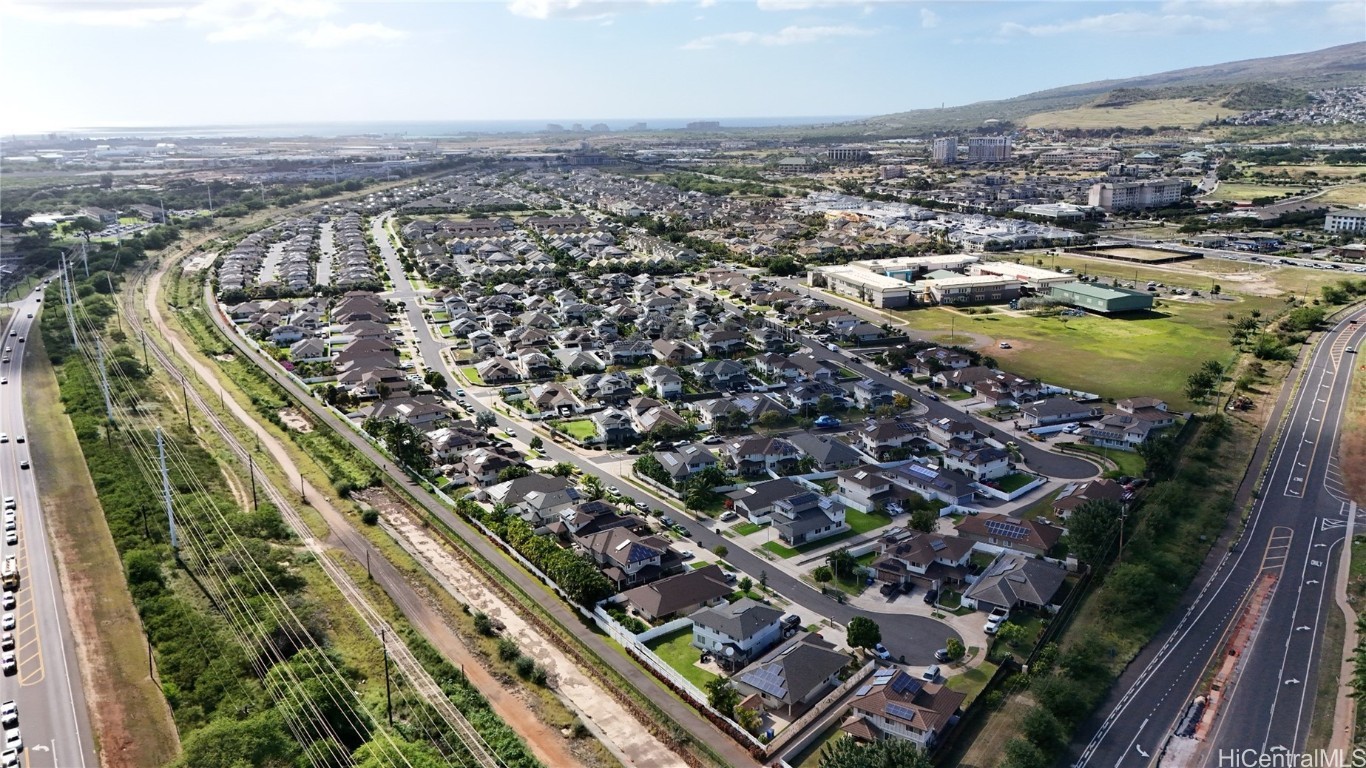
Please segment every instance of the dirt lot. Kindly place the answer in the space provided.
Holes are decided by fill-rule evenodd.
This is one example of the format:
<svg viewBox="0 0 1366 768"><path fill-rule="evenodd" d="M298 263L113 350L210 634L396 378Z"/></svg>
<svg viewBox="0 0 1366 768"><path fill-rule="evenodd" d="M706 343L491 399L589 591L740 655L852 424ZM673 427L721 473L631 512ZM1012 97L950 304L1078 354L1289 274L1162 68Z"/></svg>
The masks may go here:
<svg viewBox="0 0 1366 768"><path fill-rule="evenodd" d="M312 423L300 412L296 409L292 408L286 408L279 411L278 415L285 427L293 431L300 433L307 433L313 431Z"/></svg>
<svg viewBox="0 0 1366 768"><path fill-rule="evenodd" d="M383 503L382 497L366 498L380 510L383 522L395 533L400 544L420 561L457 600L487 615L503 626L502 634L515 640L524 652L546 668L561 695L627 765L682 768L687 765L633 719L631 714L597 686L591 678L504 602L443 543L396 505Z"/></svg>

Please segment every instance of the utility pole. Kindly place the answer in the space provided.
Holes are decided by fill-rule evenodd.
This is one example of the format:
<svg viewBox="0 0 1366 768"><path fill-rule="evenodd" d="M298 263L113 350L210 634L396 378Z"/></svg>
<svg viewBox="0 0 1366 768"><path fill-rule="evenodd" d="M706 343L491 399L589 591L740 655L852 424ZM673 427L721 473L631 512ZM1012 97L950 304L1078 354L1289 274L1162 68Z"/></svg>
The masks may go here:
<svg viewBox="0 0 1366 768"><path fill-rule="evenodd" d="M187 384L186 380L182 377L182 391L187 429L191 429L190 412L188 398Z"/></svg>
<svg viewBox="0 0 1366 768"><path fill-rule="evenodd" d="M141 335L142 348L144 359L144 366L146 367L149 365L147 348L147 335L145 331Z"/></svg>
<svg viewBox="0 0 1366 768"><path fill-rule="evenodd" d="M176 530L169 477L166 458L163 433L159 425L156 430L164 502L168 519L171 546L175 559L179 561L178 538Z"/></svg>
<svg viewBox="0 0 1366 768"><path fill-rule="evenodd" d="M392 727L392 704L389 665L389 657L387 651L387 641L385 635L385 629L381 629L381 639L384 655L385 676L386 690L386 706L389 725Z"/></svg>
<svg viewBox="0 0 1366 768"><path fill-rule="evenodd" d="M80 347L75 324L72 302L72 293L70 289L70 280L66 256L64 253L61 263L62 290L64 303L69 325L72 335L73 346L78 352Z"/></svg>
<svg viewBox="0 0 1366 768"><path fill-rule="evenodd" d="M213 212L212 193L212 183L211 181L207 184L208 194L208 207L211 216Z"/></svg>
<svg viewBox="0 0 1366 768"><path fill-rule="evenodd" d="M112 425L115 421L105 363L103 348L103 344L97 340L95 345L97 354L97 364L99 371L101 388L106 408L108 422ZM108 430L106 434L108 437Z"/></svg>
<svg viewBox="0 0 1366 768"><path fill-rule="evenodd" d="M249 471L252 493L252 507L254 512L258 509L257 492L254 474L254 461L252 456L248 454Z"/></svg>

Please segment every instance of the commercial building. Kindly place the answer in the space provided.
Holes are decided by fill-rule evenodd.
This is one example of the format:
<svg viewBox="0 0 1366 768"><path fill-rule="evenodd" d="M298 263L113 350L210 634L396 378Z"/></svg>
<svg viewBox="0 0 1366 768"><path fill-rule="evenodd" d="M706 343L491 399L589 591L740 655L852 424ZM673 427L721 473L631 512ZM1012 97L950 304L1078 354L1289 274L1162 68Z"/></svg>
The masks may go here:
<svg viewBox="0 0 1366 768"><path fill-rule="evenodd" d="M912 282L927 273L939 270L959 271L979 262L979 257L967 254L932 254L932 255L853 261L849 266L857 267L871 272Z"/></svg>
<svg viewBox="0 0 1366 768"><path fill-rule="evenodd" d="M832 162L861 162L867 160L870 156L869 150L863 148L845 147L832 147L827 150L827 159Z"/></svg>
<svg viewBox="0 0 1366 768"><path fill-rule="evenodd" d="M917 295L921 296L923 300L939 304L960 305L984 303L1003 303L1019 297L1021 282L1015 279L994 275L973 275L969 276L939 277L922 280L914 283L913 287Z"/></svg>
<svg viewBox="0 0 1366 768"><path fill-rule="evenodd" d="M986 137L969 137L968 142L968 162L1008 162L1011 158L1011 140L1009 136L990 136Z"/></svg>
<svg viewBox="0 0 1366 768"><path fill-rule="evenodd" d="M1035 292L1046 292L1053 286L1076 281L1075 277L1050 270L1028 265L1002 261L980 263L972 269L973 274L1003 277L1017 280Z"/></svg>
<svg viewBox="0 0 1366 768"><path fill-rule="evenodd" d="M1323 227L1326 232L1349 233L1366 233L1366 210L1346 210L1327 213Z"/></svg>
<svg viewBox="0 0 1366 768"><path fill-rule="evenodd" d="M958 145L956 137L942 137L934 140L932 144L932 158L935 163L942 164L950 164L958 162Z"/></svg>
<svg viewBox="0 0 1366 768"><path fill-rule="evenodd" d="M815 268L809 272L809 283L815 287L827 287L837 293L858 299L878 308L896 308L909 306L912 286L905 281L849 265L836 265Z"/></svg>
<svg viewBox="0 0 1366 768"><path fill-rule="evenodd" d="M1165 207L1179 203L1185 184L1185 180L1164 178L1130 182L1108 182L1095 184L1089 189L1088 203L1092 206L1098 206L1106 211L1139 210Z"/></svg>
<svg viewBox="0 0 1366 768"><path fill-rule="evenodd" d="M1149 293L1114 287L1107 287L1073 281L1060 285L1055 285L1049 290L1049 295L1064 301L1073 306L1102 314L1147 310L1153 307L1153 296Z"/></svg>

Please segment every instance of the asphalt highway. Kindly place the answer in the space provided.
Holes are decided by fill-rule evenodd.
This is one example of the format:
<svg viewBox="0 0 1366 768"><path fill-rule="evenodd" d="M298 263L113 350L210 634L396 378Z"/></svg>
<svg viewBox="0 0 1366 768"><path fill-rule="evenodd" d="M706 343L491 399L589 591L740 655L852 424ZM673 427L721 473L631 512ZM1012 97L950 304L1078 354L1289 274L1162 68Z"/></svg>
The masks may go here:
<svg viewBox="0 0 1366 768"><path fill-rule="evenodd" d="M1226 653L1226 630L1243 616L1244 598L1266 573L1275 576L1275 586L1254 637L1243 651L1243 667L1226 696L1204 745L1204 765L1219 765L1220 749L1302 752L1311 719L1332 716L1332 712L1314 712L1314 695L1326 610L1332 598L1333 562L1343 543L1349 502L1335 451L1352 375L1360 364L1355 353L1347 351L1366 340L1366 325L1349 321L1366 318L1366 311L1358 311L1335 323L1309 355L1293 397L1242 538L1205 581L1190 588L1199 592L1175 628L1155 639L1160 648L1091 732L1077 766L1142 766L1157 758L1215 654Z"/></svg>
<svg viewBox="0 0 1366 768"><path fill-rule="evenodd" d="M96 768L100 763L95 751L80 671L62 590L48 536L34 469L20 469L20 461L31 461L30 445L44 436L26 428L22 394L24 366L44 364L27 354L27 336L35 331L41 293L35 292L11 303L14 313L3 330L4 355L11 362L0 364L0 376L8 381L0 386L0 431L6 435L6 442L0 444L0 496L15 496L17 504L18 545L3 545L3 557L16 556L22 577L14 609L4 610L15 617L14 639L17 673L0 676L0 699L17 701L20 731L25 748L19 764L33 768Z"/></svg>

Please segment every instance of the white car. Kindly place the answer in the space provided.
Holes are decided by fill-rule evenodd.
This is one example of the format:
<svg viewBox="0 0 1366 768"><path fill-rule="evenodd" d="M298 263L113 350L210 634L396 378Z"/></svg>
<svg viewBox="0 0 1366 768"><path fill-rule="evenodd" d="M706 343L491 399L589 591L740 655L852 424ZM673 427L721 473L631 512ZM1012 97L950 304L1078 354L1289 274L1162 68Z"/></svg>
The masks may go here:
<svg viewBox="0 0 1366 768"><path fill-rule="evenodd" d="M0 768L18 768L19 764L19 754L17 750L10 749L0 752Z"/></svg>
<svg viewBox="0 0 1366 768"><path fill-rule="evenodd" d="M0 650L12 650L15 646L15 640L12 632L5 632L0 635Z"/></svg>
<svg viewBox="0 0 1366 768"><path fill-rule="evenodd" d="M5 510L12 510L16 509L16 505L17 503L15 497L11 496L5 496L3 502Z"/></svg>
<svg viewBox="0 0 1366 768"><path fill-rule="evenodd" d="M6 433L0 433L0 443L6 443L10 440Z"/></svg>
<svg viewBox="0 0 1366 768"><path fill-rule="evenodd" d="M5 675L8 675L17 673L17 660L14 653L8 652L0 655L0 667Z"/></svg>
<svg viewBox="0 0 1366 768"><path fill-rule="evenodd" d="M8 750L23 751L23 744L20 731L17 727L5 730L5 740L4 747Z"/></svg>
<svg viewBox="0 0 1366 768"><path fill-rule="evenodd" d="M607 492L614 495L620 495L620 490L615 485L606 487Z"/></svg>
<svg viewBox="0 0 1366 768"><path fill-rule="evenodd" d="M17 531L10 531L6 533L5 540L7 545L16 546L19 540Z"/></svg>
<svg viewBox="0 0 1366 768"><path fill-rule="evenodd" d="M0 629L7 631L15 630L16 625L16 620L13 613L4 613L0 618Z"/></svg>
<svg viewBox="0 0 1366 768"><path fill-rule="evenodd" d="M5 590L0 598L3 604L5 610L14 610L16 603L15 593L9 590Z"/></svg>
<svg viewBox="0 0 1366 768"><path fill-rule="evenodd" d="M7 727L15 727L18 723L18 708L15 701L9 700L0 705L0 723Z"/></svg>

